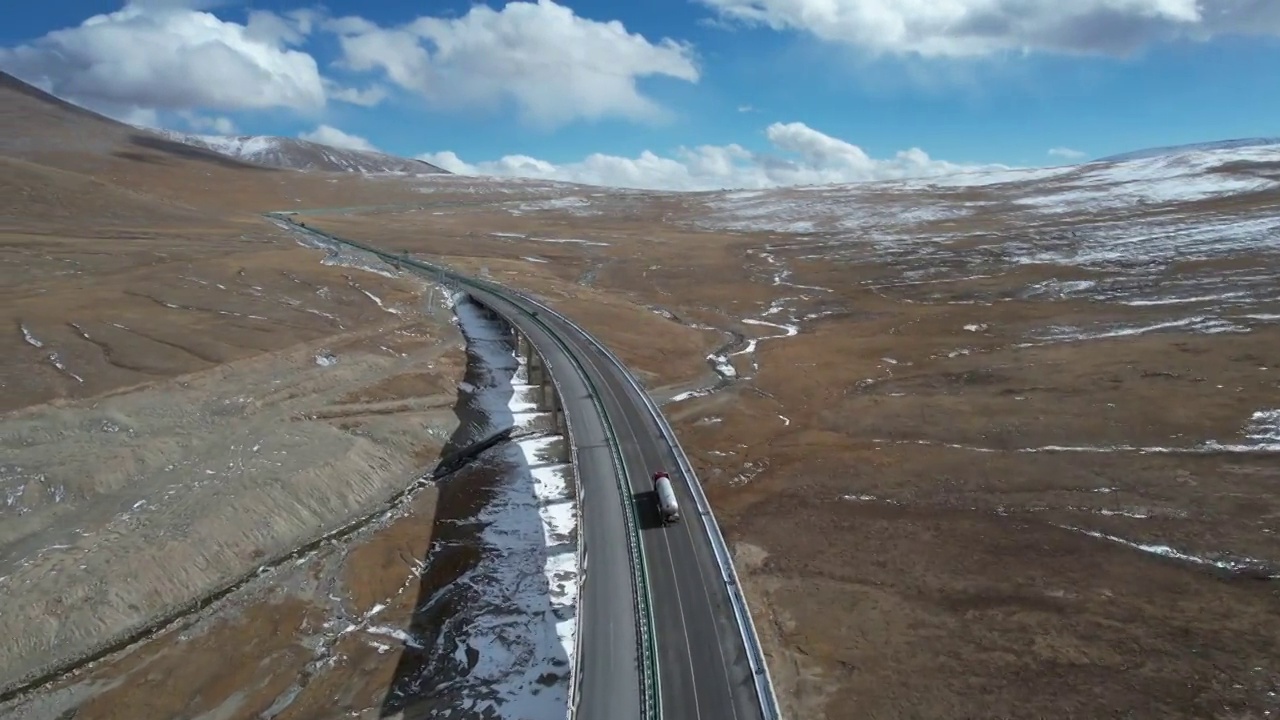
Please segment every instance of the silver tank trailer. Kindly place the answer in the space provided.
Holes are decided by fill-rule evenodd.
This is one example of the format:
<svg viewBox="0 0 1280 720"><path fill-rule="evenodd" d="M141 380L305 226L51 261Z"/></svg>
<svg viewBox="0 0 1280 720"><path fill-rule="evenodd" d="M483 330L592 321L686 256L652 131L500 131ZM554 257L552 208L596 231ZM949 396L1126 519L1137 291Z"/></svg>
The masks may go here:
<svg viewBox="0 0 1280 720"><path fill-rule="evenodd" d="M664 525L679 521L680 517L678 503L669 476L664 472L659 472L654 475L654 486L656 493L661 517Z"/></svg>

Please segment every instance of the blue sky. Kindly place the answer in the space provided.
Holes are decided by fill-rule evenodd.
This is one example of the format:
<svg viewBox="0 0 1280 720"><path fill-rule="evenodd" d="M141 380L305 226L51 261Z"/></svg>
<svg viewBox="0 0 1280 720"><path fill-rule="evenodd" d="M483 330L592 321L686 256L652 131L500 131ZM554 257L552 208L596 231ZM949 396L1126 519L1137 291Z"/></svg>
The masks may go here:
<svg viewBox="0 0 1280 720"><path fill-rule="evenodd" d="M533 175L625 185L690 189L883 179L1001 165L1020 166L1060 163L1158 145L1280 134L1280 53L1280 3L1226 0L1081 0L1073 10L1060 0L958 0L935 4L882 0L653 0L643 3L608 3L598 0L472 3L332 0L322 5L282 0L135 0L130 4L72 0L24 5L0 24L0 67L69 99L125 120L181 130L298 136L428 159L464 172Z"/></svg>

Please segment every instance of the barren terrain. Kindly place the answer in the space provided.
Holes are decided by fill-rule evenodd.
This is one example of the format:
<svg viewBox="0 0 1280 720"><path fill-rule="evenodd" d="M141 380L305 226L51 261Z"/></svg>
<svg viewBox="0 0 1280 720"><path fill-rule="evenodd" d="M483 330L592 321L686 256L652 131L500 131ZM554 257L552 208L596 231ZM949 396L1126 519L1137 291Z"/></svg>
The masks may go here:
<svg viewBox="0 0 1280 720"><path fill-rule="evenodd" d="M431 467L460 420L453 411L465 367L461 341L429 282L312 248L259 214L293 209L308 226L447 264L536 292L607 341L665 403L732 544L789 718L1172 717L1266 718L1280 713L1280 469L1280 200L1274 146L1068 168L877 185L678 195L446 176L359 177L266 170L136 137L114 126L86 134L81 117L25 96L0 105L4 129L2 302L9 330L3 355L0 592L7 645L0 662L8 686L144 628L149 618L179 612L178 625L69 674L44 677L0 712L40 719L78 708L83 717L395 717L391 687L430 664L414 646L414 598L462 573L433 541L454 524L427 525L435 512L465 517L487 493L447 498L432 485L393 499ZM313 554L275 563L328 531L365 518L369 524ZM229 598L186 615L182 603L237 582ZM402 595L431 557L442 575Z"/></svg>
<svg viewBox="0 0 1280 720"><path fill-rule="evenodd" d="M605 339L665 398L744 566L758 620L770 638L774 677L795 717L884 717L1063 716L1262 717L1280 710L1280 595L1276 452L1280 452L1280 257L1280 198L1257 149L1236 180L1153 173L1154 178L1014 178L993 188L898 186L674 196L641 193L429 211L312 213L312 226L423 255L540 292ZM1103 201L1067 198L1045 213L1038 198L1066 193L1072 183L1113 184ZM1200 198L1179 183L1208 185Z"/></svg>

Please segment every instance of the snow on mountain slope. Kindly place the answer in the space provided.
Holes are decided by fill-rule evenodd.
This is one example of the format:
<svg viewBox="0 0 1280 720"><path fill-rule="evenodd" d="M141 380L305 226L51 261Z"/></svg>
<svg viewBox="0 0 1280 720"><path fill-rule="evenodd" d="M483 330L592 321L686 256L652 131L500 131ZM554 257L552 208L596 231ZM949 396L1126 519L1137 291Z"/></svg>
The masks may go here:
<svg viewBox="0 0 1280 720"><path fill-rule="evenodd" d="M1166 155L1173 155L1196 151L1225 150L1241 148L1273 145L1280 145L1280 136L1270 138L1249 138L1199 143L1175 146L1167 146L1140 150L1123 153L1103 158L1099 161L1122 161L1142 159Z"/></svg>
<svg viewBox="0 0 1280 720"><path fill-rule="evenodd" d="M884 267L894 286L912 285L920 302L992 304L1010 296L954 296L950 289L959 281L1007 276L1025 278L1017 297L1050 301L1085 300L1147 313L1150 328L1177 328L1197 332L1249 332L1253 327L1280 322L1280 144L1198 150L1118 162L1097 162L1068 167L960 175L909 181L719 193L689 198L687 222L700 228L771 234L771 258ZM1128 330L1119 326L1070 332L1096 338Z"/></svg>
<svg viewBox="0 0 1280 720"><path fill-rule="evenodd" d="M200 135L165 130L156 132L171 140L206 149L243 161L271 167L301 170L367 173L443 174L447 171L425 162L369 151L342 149L294 138L263 136L234 136Z"/></svg>
<svg viewBox="0 0 1280 720"><path fill-rule="evenodd" d="M1064 221L1115 212L1148 211L1251 194L1280 192L1280 145L1197 151L1121 162L1097 162L1070 166L968 173L912 180L713 193L705 196L706 214L696 222L705 227L725 230L806 233L875 232L898 236L946 231L949 223L993 217L1025 223L1042 223L1055 216Z"/></svg>

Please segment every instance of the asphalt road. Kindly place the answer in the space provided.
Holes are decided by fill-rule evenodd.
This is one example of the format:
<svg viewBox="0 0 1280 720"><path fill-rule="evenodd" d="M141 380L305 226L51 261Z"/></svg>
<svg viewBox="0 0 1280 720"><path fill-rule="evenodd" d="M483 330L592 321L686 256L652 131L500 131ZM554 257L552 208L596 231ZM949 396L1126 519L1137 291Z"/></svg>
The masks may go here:
<svg viewBox="0 0 1280 720"><path fill-rule="evenodd" d="M582 482L583 533L587 557L579 610L579 631L581 635L578 720L626 720L642 718L639 659L634 621L635 612L624 518L624 501L636 503L653 608L664 720L763 720L747 653L703 523L674 455L639 394L619 368L571 325L542 311L539 316L567 344L589 374L620 444L631 498L623 498L601 419L571 359L540 325L513 308L510 300L475 290L473 296L513 320L538 349L560 386L577 447L577 466ZM659 524L651 479L653 471L667 469L681 507L682 521L664 528Z"/></svg>

